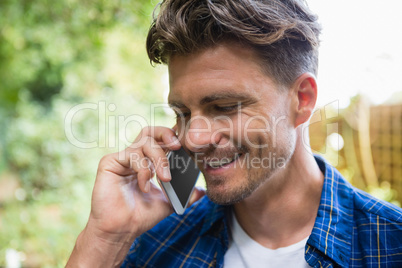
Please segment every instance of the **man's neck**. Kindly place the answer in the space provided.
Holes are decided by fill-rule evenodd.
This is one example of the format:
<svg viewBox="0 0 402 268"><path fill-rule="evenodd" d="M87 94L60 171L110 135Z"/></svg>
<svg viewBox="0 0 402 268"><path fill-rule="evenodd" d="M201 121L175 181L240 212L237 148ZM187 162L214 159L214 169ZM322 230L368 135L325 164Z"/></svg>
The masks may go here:
<svg viewBox="0 0 402 268"><path fill-rule="evenodd" d="M242 227L250 237L265 247L273 249L288 246L300 241L310 235L313 228L319 205L324 178L312 154L306 151L300 143L294 154L287 164L286 168L277 172L262 185L249 197L233 206L238 221Z"/></svg>

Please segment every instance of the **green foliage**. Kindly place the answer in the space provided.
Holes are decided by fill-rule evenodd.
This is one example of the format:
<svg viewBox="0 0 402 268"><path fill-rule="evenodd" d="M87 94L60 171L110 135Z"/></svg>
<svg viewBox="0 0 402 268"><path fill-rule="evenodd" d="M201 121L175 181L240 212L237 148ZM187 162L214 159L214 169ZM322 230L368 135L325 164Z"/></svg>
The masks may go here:
<svg viewBox="0 0 402 268"><path fill-rule="evenodd" d="M165 86L161 78L165 72L164 67L152 68L145 52L145 36L151 20L153 5L150 1L85 1L67 0L55 1L1 0L0 5L0 82L0 266L5 266L5 254L7 249L17 249L25 267L63 267L74 245L76 237L85 225L90 209L90 196L96 173L97 163L103 155L124 148L136 135L142 126L132 119L141 117L146 124L151 124L150 103L162 103ZM93 148L80 148L67 136L69 130L79 142L95 142ZM160 109L155 111L159 121L170 127L174 122ZM72 116L70 125L67 119L77 105L88 104L96 108L80 110Z"/></svg>
<svg viewBox="0 0 402 268"><path fill-rule="evenodd" d="M132 29L132 34L145 34L152 9L149 1L76 1L72 0L56 1L41 0L35 1L24 1L2 0L0 4L0 77L0 106L13 109L18 101L20 91L28 90L34 100L47 104L52 96L59 93L63 86L63 76L66 70L73 68L78 63L85 63L90 62L95 63L104 46L104 35L112 31L114 27L121 26Z"/></svg>

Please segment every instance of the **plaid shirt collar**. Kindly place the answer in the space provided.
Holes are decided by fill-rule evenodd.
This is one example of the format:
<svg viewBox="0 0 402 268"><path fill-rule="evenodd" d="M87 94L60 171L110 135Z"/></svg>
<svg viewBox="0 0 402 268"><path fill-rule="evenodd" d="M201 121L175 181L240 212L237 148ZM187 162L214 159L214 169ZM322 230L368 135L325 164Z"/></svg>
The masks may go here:
<svg viewBox="0 0 402 268"><path fill-rule="evenodd" d="M336 169L327 163L320 156L315 156L318 165L325 176L324 183L319 208L313 229L306 246L306 259L311 265L319 261L318 256L326 255L342 267L347 267L351 256L352 244L351 244L353 232L353 196L352 189L349 184Z"/></svg>
<svg viewBox="0 0 402 268"><path fill-rule="evenodd" d="M343 211L350 211L353 207L353 203L351 191L350 187L344 187L349 184L342 177L338 171L330 165L321 157L315 156L318 165L325 176L323 188L319 208L312 233L309 238L306 247L306 260L312 265L318 262L325 262L325 256L327 256L338 264L343 267L348 266L348 261L351 255L351 245L353 226L353 213L348 214ZM227 213L230 213L230 206L223 206L215 204L209 200L211 208L205 218L200 234L204 235L208 233L221 234L220 232L216 232L217 229L226 231L226 238L228 235L227 221L228 221ZM221 228L216 228L218 224Z"/></svg>
<svg viewBox="0 0 402 268"><path fill-rule="evenodd" d="M219 205L214 203L208 199L208 202L210 202L211 209L207 212L200 234L203 235L210 232L214 230L216 225L221 223L225 225L226 228L226 216L225 218L226 213L231 209L229 209L230 207L229 206L225 206Z"/></svg>

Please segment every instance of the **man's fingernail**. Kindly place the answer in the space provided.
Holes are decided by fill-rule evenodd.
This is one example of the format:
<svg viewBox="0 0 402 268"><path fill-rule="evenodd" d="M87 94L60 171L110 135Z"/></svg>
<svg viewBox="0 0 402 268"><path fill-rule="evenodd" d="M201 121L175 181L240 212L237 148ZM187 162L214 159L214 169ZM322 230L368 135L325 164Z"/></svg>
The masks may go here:
<svg viewBox="0 0 402 268"><path fill-rule="evenodd" d="M180 144L180 143L177 137L176 136L172 136L171 140L174 145L179 144Z"/></svg>
<svg viewBox="0 0 402 268"><path fill-rule="evenodd" d="M171 179L170 171L168 167L163 167L163 176L167 179Z"/></svg>

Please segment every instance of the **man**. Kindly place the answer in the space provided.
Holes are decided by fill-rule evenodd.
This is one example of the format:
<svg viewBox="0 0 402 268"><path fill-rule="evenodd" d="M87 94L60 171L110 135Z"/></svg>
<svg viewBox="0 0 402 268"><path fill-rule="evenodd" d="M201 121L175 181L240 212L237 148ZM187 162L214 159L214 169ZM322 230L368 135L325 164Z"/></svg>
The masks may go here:
<svg viewBox="0 0 402 268"><path fill-rule="evenodd" d="M392 205L378 200L350 186L336 170L319 157L314 157L306 145L306 126L314 108L317 96L316 76L320 28L315 17L300 0L221 0L167 0L161 4L159 14L152 25L147 40L147 51L152 62L168 64L170 83L169 103L177 113L177 125L172 129L164 127L144 128L132 145L122 152L105 156L100 162L92 198L92 206L88 224L79 236L67 267L110 267L114 266L133 267L306 267L397 267L402 265L402 210ZM161 181L170 181L166 151L178 149L182 146L198 163L207 183L207 196L202 198L203 192L196 189L192 201L199 200L181 216L174 214L162 192L149 181L155 173ZM140 163L150 161L150 168Z"/></svg>

